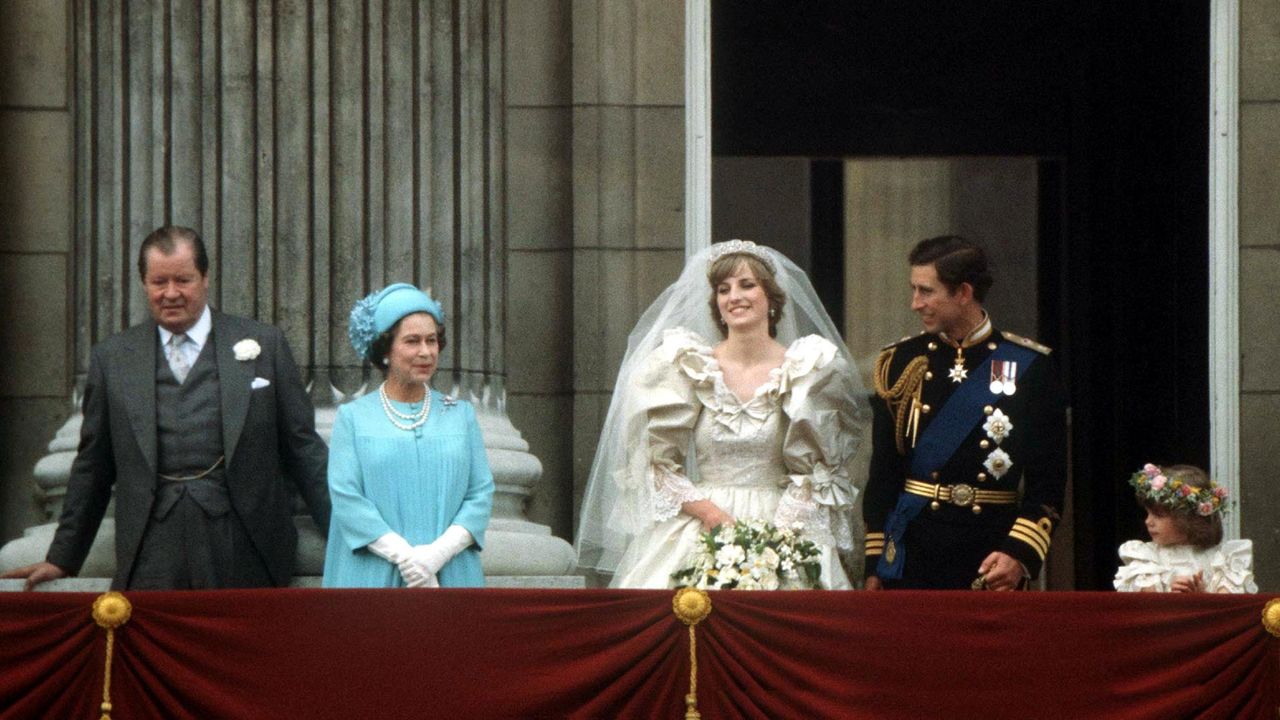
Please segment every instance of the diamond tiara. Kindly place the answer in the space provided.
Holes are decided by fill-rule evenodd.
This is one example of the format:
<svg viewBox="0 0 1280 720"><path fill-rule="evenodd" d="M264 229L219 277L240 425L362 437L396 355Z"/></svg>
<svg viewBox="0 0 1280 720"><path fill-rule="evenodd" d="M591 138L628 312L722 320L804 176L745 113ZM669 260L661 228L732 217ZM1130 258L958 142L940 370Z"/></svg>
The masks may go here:
<svg viewBox="0 0 1280 720"><path fill-rule="evenodd" d="M714 244L708 258L708 271L720 259L727 255L734 254L749 254L758 259L768 268L770 272L776 274L777 269L773 261L765 252L763 247L749 240L731 239L732 240Z"/></svg>

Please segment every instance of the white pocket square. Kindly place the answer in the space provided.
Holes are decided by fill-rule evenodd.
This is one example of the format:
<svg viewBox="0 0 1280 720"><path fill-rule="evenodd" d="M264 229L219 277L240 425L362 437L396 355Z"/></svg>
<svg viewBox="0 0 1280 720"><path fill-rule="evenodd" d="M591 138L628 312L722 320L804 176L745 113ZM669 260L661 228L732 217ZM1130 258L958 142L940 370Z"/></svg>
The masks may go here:
<svg viewBox="0 0 1280 720"><path fill-rule="evenodd" d="M251 389L256 390L270 385L270 381L264 378L260 377L255 377L251 383Z"/></svg>

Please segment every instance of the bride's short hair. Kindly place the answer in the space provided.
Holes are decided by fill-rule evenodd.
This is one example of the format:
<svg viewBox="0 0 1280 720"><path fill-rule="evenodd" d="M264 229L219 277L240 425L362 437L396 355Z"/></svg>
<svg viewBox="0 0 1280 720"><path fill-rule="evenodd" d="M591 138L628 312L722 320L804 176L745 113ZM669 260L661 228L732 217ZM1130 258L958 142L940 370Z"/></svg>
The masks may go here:
<svg viewBox="0 0 1280 720"><path fill-rule="evenodd" d="M769 301L769 333L772 338L777 336L777 324L781 321L787 298L786 294L778 284L772 271L764 261L752 254L745 252L735 252L723 255L712 262L708 270L708 277L711 289L709 304L712 320L722 336L727 336L727 328L720 315L717 299L718 286L737 270L739 266L745 264L762 286Z"/></svg>

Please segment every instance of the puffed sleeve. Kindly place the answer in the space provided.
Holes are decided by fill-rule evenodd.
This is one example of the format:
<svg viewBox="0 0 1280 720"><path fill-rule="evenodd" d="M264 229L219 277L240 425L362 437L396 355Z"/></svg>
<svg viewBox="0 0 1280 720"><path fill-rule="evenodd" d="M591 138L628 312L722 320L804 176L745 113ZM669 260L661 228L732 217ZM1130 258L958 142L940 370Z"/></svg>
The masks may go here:
<svg viewBox="0 0 1280 720"><path fill-rule="evenodd" d="M696 393L696 384L713 382L709 373L714 362L709 347L695 334L681 327L666 331L662 344L648 357L637 379L637 396L641 404L645 424L643 450L646 455L646 477L652 488L652 506L654 522L661 522L674 517L680 512L683 503L705 499L704 495L695 488L689 479L686 467L686 456L689 450L693 431L701 409Z"/></svg>
<svg viewBox="0 0 1280 720"><path fill-rule="evenodd" d="M853 485L847 467L856 449L858 429L854 414L856 400L850 369L831 342L813 334L797 340L788 350L783 364L779 390L783 395L783 409L789 421L784 439L783 459L788 471L785 491L775 516L775 522L782 526L802 522L808 536L818 542L848 550L853 548L851 510L860 490Z"/></svg>
<svg viewBox="0 0 1280 720"><path fill-rule="evenodd" d="M1122 592L1151 591L1168 592L1171 570L1161 565L1156 554L1154 543L1131 540L1122 544L1118 550L1122 565L1118 569L1113 582L1115 589Z"/></svg>
<svg viewBox="0 0 1280 720"><path fill-rule="evenodd" d="M1207 586L1208 592L1229 593L1254 593L1258 592L1252 568L1252 541L1247 539L1225 541L1215 552L1211 564L1210 578Z"/></svg>

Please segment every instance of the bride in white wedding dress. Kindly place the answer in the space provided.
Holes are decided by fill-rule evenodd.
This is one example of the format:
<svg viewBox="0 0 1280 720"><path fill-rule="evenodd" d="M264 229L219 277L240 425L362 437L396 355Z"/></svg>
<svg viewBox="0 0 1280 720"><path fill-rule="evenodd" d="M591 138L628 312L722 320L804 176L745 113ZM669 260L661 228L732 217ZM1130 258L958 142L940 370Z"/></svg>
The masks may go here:
<svg viewBox="0 0 1280 720"><path fill-rule="evenodd" d="M738 240L715 245L691 258L680 278L655 301L632 332L585 495L577 540L579 566L613 574L611 588L670 588L670 574L685 565L702 532L735 520L764 520L783 526L802 525L803 535L821 546L822 587L837 589L851 587L839 555L853 550L853 505L858 493L846 467L857 449L866 403L852 361L802 270L773 249Z"/></svg>

